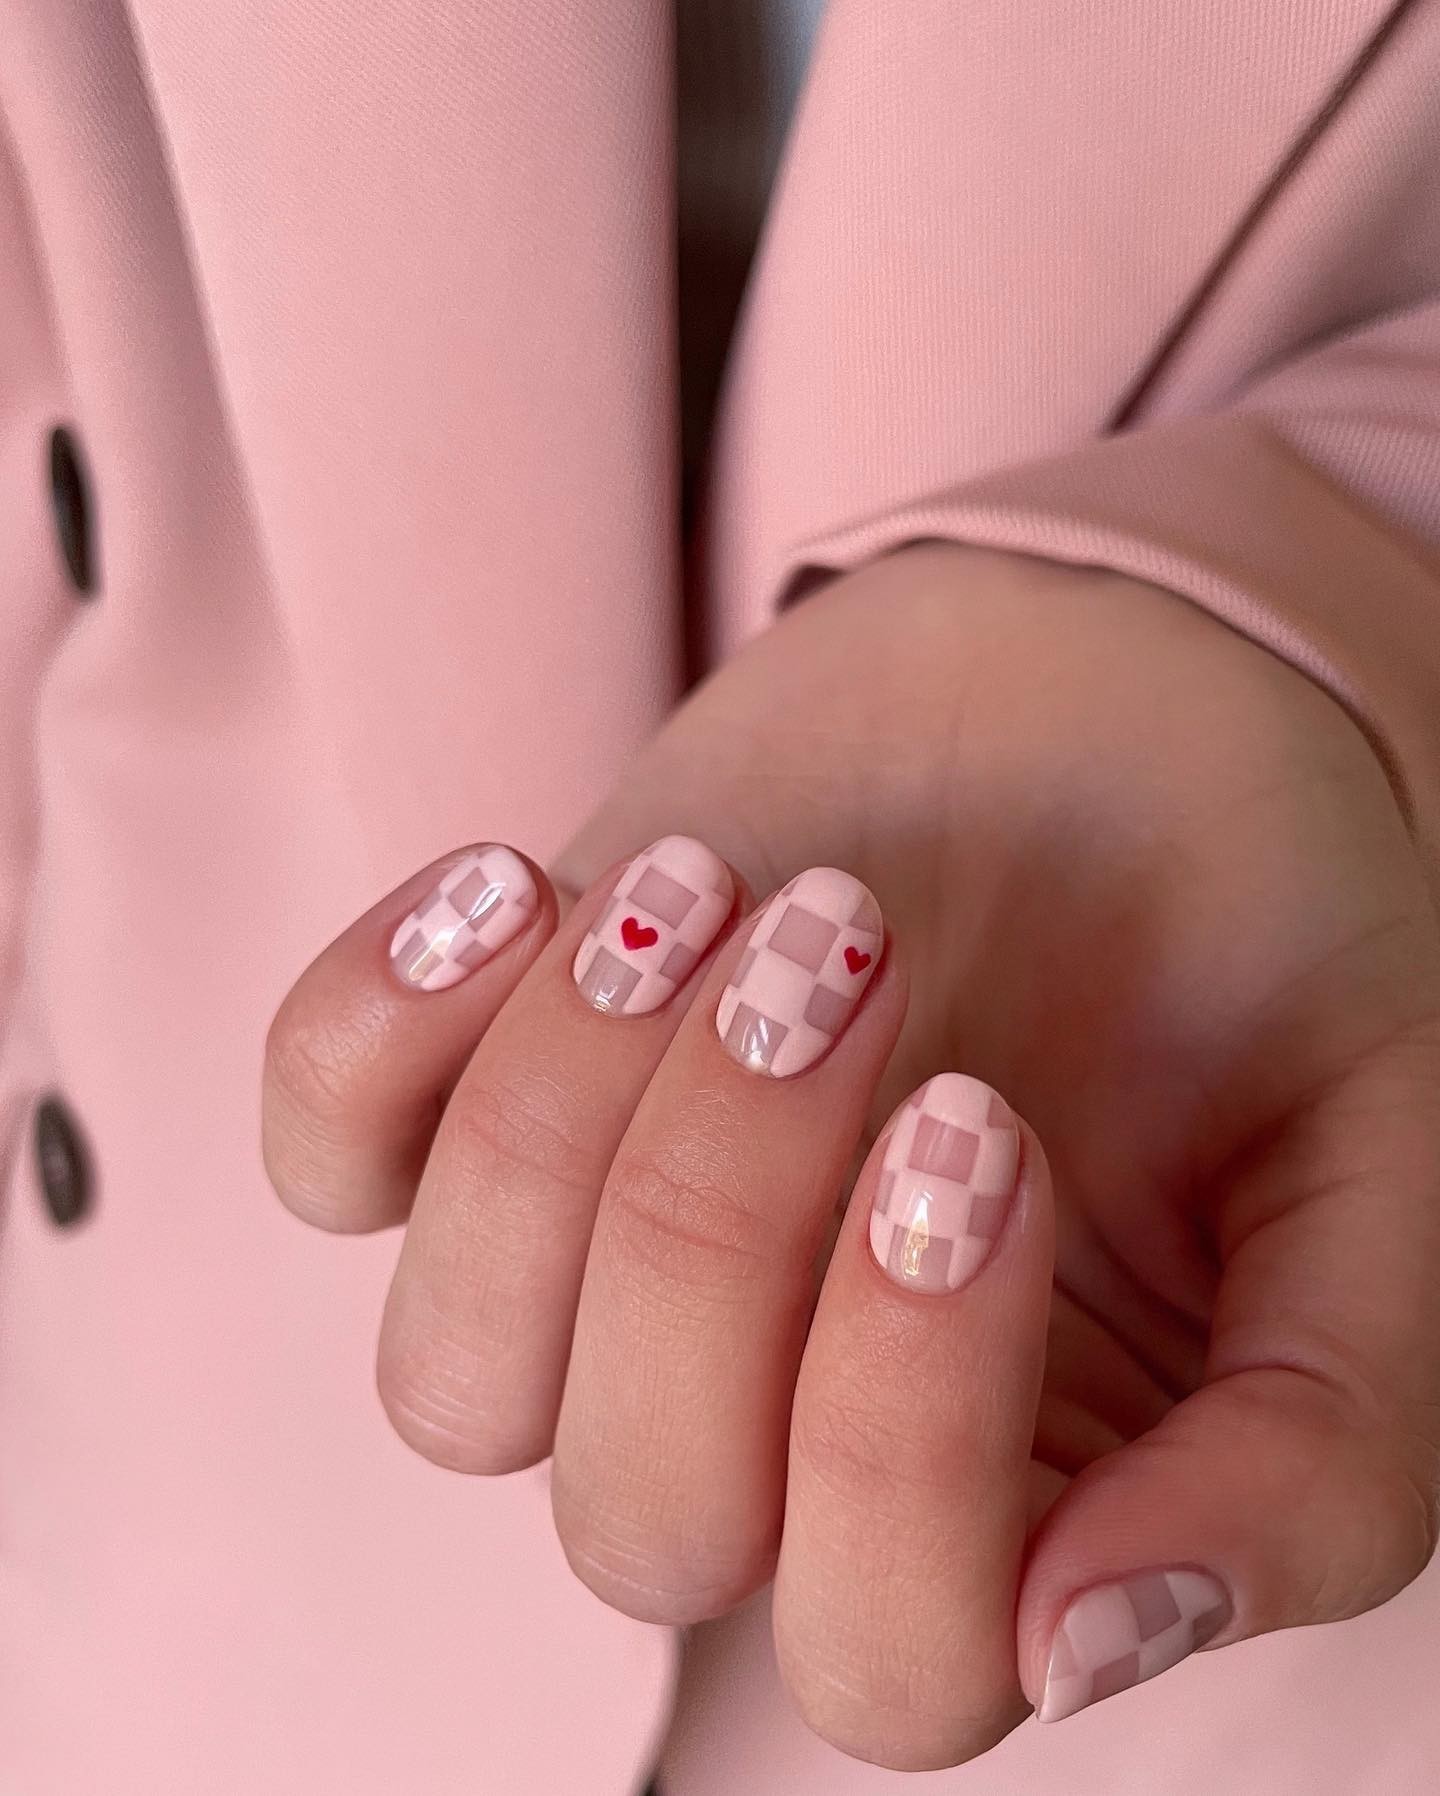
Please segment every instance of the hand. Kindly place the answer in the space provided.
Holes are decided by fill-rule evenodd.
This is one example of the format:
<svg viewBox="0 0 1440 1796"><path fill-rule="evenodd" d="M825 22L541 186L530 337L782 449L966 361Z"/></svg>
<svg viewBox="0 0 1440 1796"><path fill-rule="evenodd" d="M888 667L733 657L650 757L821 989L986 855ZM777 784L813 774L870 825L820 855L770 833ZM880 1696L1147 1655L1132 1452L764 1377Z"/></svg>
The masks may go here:
<svg viewBox="0 0 1440 1796"><path fill-rule="evenodd" d="M265 1084L267 1161L284 1200L330 1229L410 1223L380 1335L380 1386L401 1435L438 1463L493 1474L533 1463L552 1450L556 1524L578 1574L632 1615L683 1623L721 1612L773 1574L779 1660L809 1722L843 1750L896 1767L941 1767L983 1751L1036 1705L1054 1719L1171 1664L1193 1647L1350 1615L1386 1600L1431 1554L1440 1437L1440 922L1398 808L1372 748L1329 696L1173 595L1102 573L947 547L915 548L816 593L694 694L547 878L503 851L486 862L506 890L461 942L475 965L443 990L408 988L386 964L398 925L402 972L437 986L467 969L418 949L404 920L436 878L431 868L364 917L318 959L287 999L272 1031ZM752 922L740 871L757 892L802 875L799 895L848 926L824 948L829 1036L801 1028L775 1048L726 992L796 1020L797 975L784 990L739 977ZM701 895L678 988L652 975L625 996L623 971L675 940L635 896L605 912L619 857L683 829L725 858L667 846ZM914 1172L912 1107L885 1133L887 1114L934 1075L927 1138L958 1150ZM870 1148L815 1303L828 1221L858 1144ZM578 951L596 1010L570 975Z"/></svg>

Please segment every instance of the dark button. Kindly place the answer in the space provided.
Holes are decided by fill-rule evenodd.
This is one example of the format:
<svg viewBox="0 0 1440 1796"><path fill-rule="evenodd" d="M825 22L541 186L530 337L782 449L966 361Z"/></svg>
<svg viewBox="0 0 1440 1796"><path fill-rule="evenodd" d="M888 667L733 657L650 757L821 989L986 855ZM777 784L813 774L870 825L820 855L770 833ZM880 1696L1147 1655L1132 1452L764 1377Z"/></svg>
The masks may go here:
<svg viewBox="0 0 1440 1796"><path fill-rule="evenodd" d="M48 1212L57 1227L70 1227L84 1218L91 1206L93 1187L90 1157L72 1111L58 1096L50 1095L41 1100L35 1111L34 1145L37 1171Z"/></svg>
<svg viewBox="0 0 1440 1796"><path fill-rule="evenodd" d="M53 428L50 439L50 480L55 527L62 555L72 583L78 594L88 596L94 591L95 569L92 536L92 510L83 457L75 437L66 427Z"/></svg>

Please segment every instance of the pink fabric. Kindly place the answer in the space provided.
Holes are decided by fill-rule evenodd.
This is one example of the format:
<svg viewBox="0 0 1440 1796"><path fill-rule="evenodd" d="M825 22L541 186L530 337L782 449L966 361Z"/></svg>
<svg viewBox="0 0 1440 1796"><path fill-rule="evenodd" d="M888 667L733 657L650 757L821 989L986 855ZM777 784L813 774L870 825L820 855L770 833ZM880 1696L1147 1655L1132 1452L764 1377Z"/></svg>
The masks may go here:
<svg viewBox="0 0 1440 1796"><path fill-rule="evenodd" d="M393 1439L368 1388L374 1332L395 1242L311 1236L266 1196L254 1148L258 1047L272 1005L313 948L380 889L444 848L480 836L553 851L677 694L682 636L675 529L670 43L665 0L129 0L0 0L0 1119L54 1084L84 1117L104 1178L95 1220L68 1235L48 1228L20 1158L0 1239L0 1788L31 1796L629 1793L666 1730L675 1643L599 1608L560 1563L539 1479L469 1482L428 1468ZM1185 591L1326 681L1370 731L1433 857L1440 839L1440 14L1436 0L1122 0L1067 8L1003 0L831 0L758 267L718 433L698 572L714 651L759 628L807 567L844 565L931 532L1125 567ZM902 1785L1001 1796L1425 1791L1439 1757L1440 1582L1432 1575L1377 1617L1217 1654L1047 1734L1030 1725L979 1766ZM843 1760L802 1733L777 1694L762 1631L748 1616L697 1641L669 1754L670 1796L877 1796L902 1780ZM103 593L88 609L68 598L44 497L45 435L59 417L76 424L94 473Z"/></svg>

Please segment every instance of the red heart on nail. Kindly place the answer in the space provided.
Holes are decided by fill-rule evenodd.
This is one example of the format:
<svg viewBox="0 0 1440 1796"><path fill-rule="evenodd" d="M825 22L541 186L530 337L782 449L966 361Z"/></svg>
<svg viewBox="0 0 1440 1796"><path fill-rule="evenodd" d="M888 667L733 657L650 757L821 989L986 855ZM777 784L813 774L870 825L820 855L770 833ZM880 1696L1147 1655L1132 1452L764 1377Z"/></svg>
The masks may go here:
<svg viewBox="0 0 1440 1796"><path fill-rule="evenodd" d="M844 957L847 968L852 975L858 974L870 964L872 956L868 953L863 953L852 946L846 946L844 953Z"/></svg>
<svg viewBox="0 0 1440 1796"><path fill-rule="evenodd" d="M658 932L654 927L642 926L634 916L628 916L623 919L621 926L621 936L624 947L631 952L653 945L658 939Z"/></svg>

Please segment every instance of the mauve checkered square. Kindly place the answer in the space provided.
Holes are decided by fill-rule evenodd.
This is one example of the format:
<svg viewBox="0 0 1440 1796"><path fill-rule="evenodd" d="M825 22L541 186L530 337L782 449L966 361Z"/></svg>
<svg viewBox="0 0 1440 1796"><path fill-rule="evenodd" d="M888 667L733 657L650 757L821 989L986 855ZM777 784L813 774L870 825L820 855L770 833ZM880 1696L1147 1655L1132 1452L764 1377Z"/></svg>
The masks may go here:
<svg viewBox="0 0 1440 1796"><path fill-rule="evenodd" d="M447 894L450 903L461 917L474 921L483 899L488 907L499 901L501 894L500 888L488 878L481 867L477 866L469 871Z"/></svg>
<svg viewBox="0 0 1440 1796"><path fill-rule="evenodd" d="M814 973L819 971L839 933L838 926L792 902L787 907L777 926L768 938L767 947Z"/></svg>
<svg viewBox="0 0 1440 1796"><path fill-rule="evenodd" d="M678 927L698 899L700 895L651 864L629 890L629 898L632 905L674 928Z"/></svg>
<svg viewBox="0 0 1440 1796"><path fill-rule="evenodd" d="M883 943L878 907L861 883L837 869L818 868L799 875L769 901L753 924L748 941L717 1007L715 1022L720 1039L745 1066L781 1079L802 1071L821 1057L852 1018L858 1000L876 966ZM767 1021L763 1030L752 1022L737 1028L734 1020L743 1007L746 1014ZM851 924L855 917L874 920L873 930Z"/></svg>
<svg viewBox="0 0 1440 1796"><path fill-rule="evenodd" d="M399 979L416 990L439 991L456 983L496 953L534 917L539 903L533 877L521 857L502 845L489 844L462 857L441 876L436 886L397 927L390 944L390 962Z"/></svg>
<svg viewBox="0 0 1440 1796"><path fill-rule="evenodd" d="M1146 1571L1082 1591L1067 1607L1054 1637L1039 1713L1042 1720L1057 1720L1165 1671L1214 1638L1227 1623L1232 1612L1227 1593L1213 1576L1196 1568L1183 1567Z"/></svg>
<svg viewBox="0 0 1440 1796"><path fill-rule="evenodd" d="M1147 1640L1181 1619L1181 1612L1163 1572L1157 1572L1131 1579L1125 1584L1125 1593L1135 1615L1140 1640Z"/></svg>
<svg viewBox="0 0 1440 1796"><path fill-rule="evenodd" d="M573 966L573 978L582 995L599 1011L621 1016L647 1015L666 1003L712 945L733 904L734 884L727 865L707 847L691 837L667 836L634 858L618 875L614 892L603 906L578 949Z"/></svg>
<svg viewBox="0 0 1440 1796"><path fill-rule="evenodd" d="M852 1002L845 996L822 984L817 984L811 993L804 1012L805 1022L831 1036L837 1035L847 1019L853 1007Z"/></svg>
<svg viewBox="0 0 1440 1796"><path fill-rule="evenodd" d="M922 1114L918 1120L908 1162L913 1171L933 1173L942 1178L964 1184L971 1177L981 1140L974 1132L957 1127L930 1114Z"/></svg>
<svg viewBox="0 0 1440 1796"><path fill-rule="evenodd" d="M1018 1164L1018 1133L1007 1105L996 1107L995 1094L982 1082L956 1074L941 1074L903 1103L886 1131L870 1225L870 1241L876 1260L904 1287L929 1293L958 1289L983 1266L1010 1213Z"/></svg>

